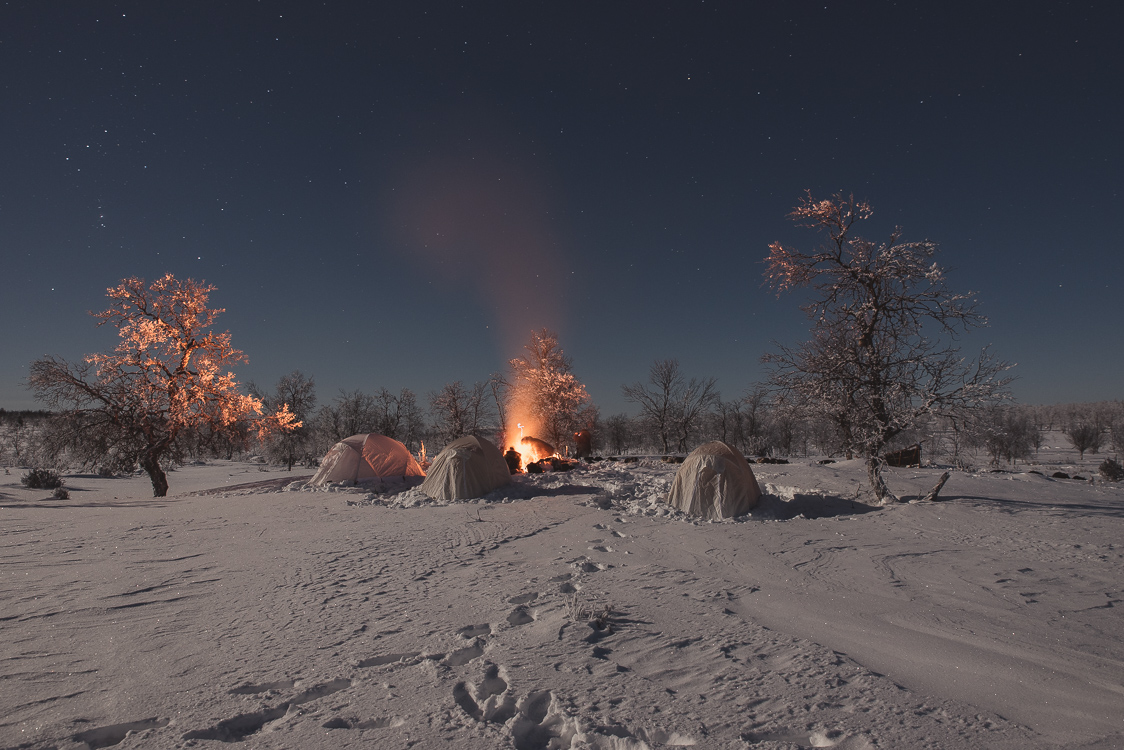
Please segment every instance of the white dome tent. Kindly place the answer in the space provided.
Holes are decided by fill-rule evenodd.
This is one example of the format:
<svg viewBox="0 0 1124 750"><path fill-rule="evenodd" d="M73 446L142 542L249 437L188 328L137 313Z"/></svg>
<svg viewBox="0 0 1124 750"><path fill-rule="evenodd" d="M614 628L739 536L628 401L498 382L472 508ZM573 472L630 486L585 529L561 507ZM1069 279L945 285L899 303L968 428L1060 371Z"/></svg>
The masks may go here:
<svg viewBox="0 0 1124 750"><path fill-rule="evenodd" d="M481 497L511 481L510 470L499 449L487 439L473 436L465 436L452 441L436 456L429 468L426 480L418 488L431 498L438 500L457 500Z"/></svg>
<svg viewBox="0 0 1124 750"><path fill-rule="evenodd" d="M352 435L337 443L327 452L317 472L308 484L318 486L336 482L353 484L368 479L395 477L425 477L425 472L401 442L377 433Z"/></svg>
<svg viewBox="0 0 1124 750"><path fill-rule="evenodd" d="M687 456L674 478L667 501L671 506L688 514L710 520L720 520L748 513L757 503L761 494L756 478L745 457L722 441L713 441L700 446Z"/></svg>

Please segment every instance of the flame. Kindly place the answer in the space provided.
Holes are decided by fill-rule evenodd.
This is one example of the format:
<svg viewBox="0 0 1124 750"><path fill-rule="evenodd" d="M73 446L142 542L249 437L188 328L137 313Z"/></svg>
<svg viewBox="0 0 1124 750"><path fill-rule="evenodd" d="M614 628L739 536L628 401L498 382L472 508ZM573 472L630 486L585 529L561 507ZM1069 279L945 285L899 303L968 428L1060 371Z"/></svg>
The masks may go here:
<svg viewBox="0 0 1124 750"><path fill-rule="evenodd" d="M504 428L508 447L513 447L520 455L520 470L525 470L528 464L556 455L552 446L535 436L538 429L537 421L528 413L530 409L522 409L516 404L511 404L511 411L515 416L509 414L508 425ZM546 450L543 446L549 446L551 450Z"/></svg>

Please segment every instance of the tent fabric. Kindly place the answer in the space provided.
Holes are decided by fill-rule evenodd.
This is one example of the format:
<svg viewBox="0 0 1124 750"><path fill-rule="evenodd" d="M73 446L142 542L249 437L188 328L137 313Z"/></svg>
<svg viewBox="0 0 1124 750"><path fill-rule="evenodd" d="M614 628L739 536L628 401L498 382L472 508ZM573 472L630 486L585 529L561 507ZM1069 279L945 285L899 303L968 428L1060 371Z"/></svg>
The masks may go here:
<svg viewBox="0 0 1124 750"><path fill-rule="evenodd" d="M473 436L465 436L451 442L436 456L429 468L426 480L418 488L431 498L439 500L459 500L480 497L510 482L511 474L508 465L499 449L487 439Z"/></svg>
<svg viewBox="0 0 1124 750"><path fill-rule="evenodd" d="M377 433L352 435L335 444L324 457L318 471L310 481L310 485L321 485L333 482L356 482L368 479L388 477L424 477L425 473L406 447L401 442Z"/></svg>
<svg viewBox="0 0 1124 750"><path fill-rule="evenodd" d="M674 478L667 501L671 506L688 514L710 520L732 518L749 512L758 502L761 492L752 470L743 455L721 441L714 441L700 446L687 456Z"/></svg>

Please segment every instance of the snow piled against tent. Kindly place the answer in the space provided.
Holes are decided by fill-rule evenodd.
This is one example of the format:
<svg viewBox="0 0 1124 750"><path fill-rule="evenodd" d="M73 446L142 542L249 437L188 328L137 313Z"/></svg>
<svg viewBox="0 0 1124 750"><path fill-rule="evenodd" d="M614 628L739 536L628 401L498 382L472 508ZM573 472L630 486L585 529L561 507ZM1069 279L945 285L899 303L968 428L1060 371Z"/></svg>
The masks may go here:
<svg viewBox="0 0 1124 750"><path fill-rule="evenodd" d="M771 521L865 512L873 508L861 500L862 490L857 487L841 487L842 496L827 490L808 490L789 485L768 483L762 479L775 476L778 472L764 472L755 467L755 473L761 483L762 496L756 507L747 515L724 521L702 521L672 508L666 503L671 484L679 465L645 457L632 462L600 462L580 465L569 471L514 475L511 483L479 498L464 500L434 500L419 489L415 478L392 478L363 483L358 486L331 485L326 490L349 493L348 505L377 505L394 508L414 508L432 505L510 503L540 497L585 496L585 504L633 516L665 517L689 523L738 523L750 521ZM314 486L295 482L287 487L287 491L318 491Z"/></svg>

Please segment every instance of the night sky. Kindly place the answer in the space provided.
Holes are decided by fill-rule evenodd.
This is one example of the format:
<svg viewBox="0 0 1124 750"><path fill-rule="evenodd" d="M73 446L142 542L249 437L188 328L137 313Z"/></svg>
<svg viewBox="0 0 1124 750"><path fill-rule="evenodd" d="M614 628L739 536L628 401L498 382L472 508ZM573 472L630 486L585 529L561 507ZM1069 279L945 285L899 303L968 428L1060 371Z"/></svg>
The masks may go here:
<svg viewBox="0 0 1124 750"><path fill-rule="evenodd" d="M876 209L863 232L879 239L901 224L907 239L938 240L953 290L975 290L991 325L964 341L969 353L990 342L1000 357L1018 363L1015 395L1028 404L1124 398L1121 382L1122 178L1124 174L1124 12L1119 3L753 2L252 2L31 2L0 3L0 408L35 408L24 382L29 361L49 353L72 359L113 347L116 336L85 313L106 308L105 289L129 275L152 279L166 272L215 284L211 304L227 309L218 324L250 358L235 373L268 387L294 368L315 377L322 404L343 389L411 388L422 397L449 381L481 381L518 353L534 328L552 328L603 415L633 410L620 396L620 384L645 379L652 360L677 356L687 376L716 377L724 398L733 399L766 374L759 358L777 341L792 344L808 336L799 296L778 297L763 286L763 260L773 239L810 249L817 239L785 218L808 188L816 198L851 191Z"/></svg>

